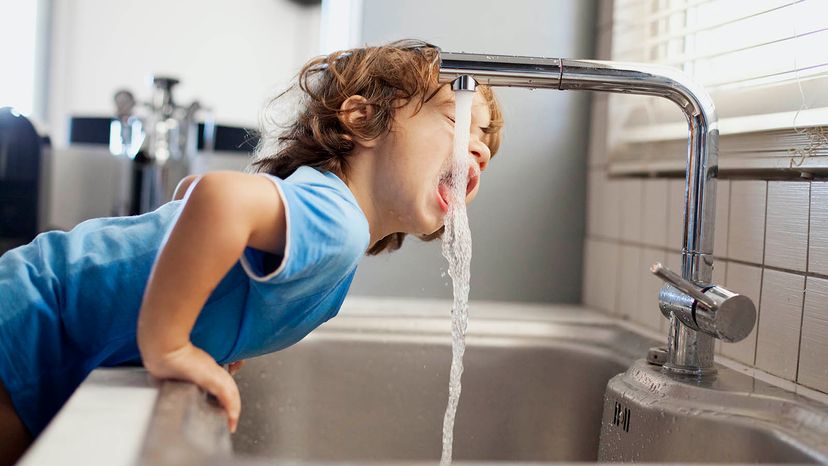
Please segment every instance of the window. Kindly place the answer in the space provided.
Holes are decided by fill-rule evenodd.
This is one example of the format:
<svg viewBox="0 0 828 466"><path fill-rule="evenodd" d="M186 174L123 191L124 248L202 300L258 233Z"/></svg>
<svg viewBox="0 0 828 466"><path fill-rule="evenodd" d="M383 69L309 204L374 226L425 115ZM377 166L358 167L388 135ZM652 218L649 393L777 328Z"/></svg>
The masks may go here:
<svg viewBox="0 0 828 466"><path fill-rule="evenodd" d="M323 0L321 11L320 44L320 53L329 54L335 51L360 46L361 35L362 5L362 0Z"/></svg>
<svg viewBox="0 0 828 466"><path fill-rule="evenodd" d="M706 88L716 104L720 130L720 166L721 170L793 170L828 169L828 131L822 129L828 122L828 2L821 0L616 0L613 10L612 60L656 63L679 68ZM665 170L682 169L686 150L687 127L682 115L673 104L663 99L614 95L610 100L610 137L613 163L632 171L661 164Z"/></svg>
<svg viewBox="0 0 828 466"><path fill-rule="evenodd" d="M0 0L0 49L0 67L3 71L0 75L0 107L14 107L22 114L29 115L35 110L36 90L35 77L36 53L37 11L38 1Z"/></svg>

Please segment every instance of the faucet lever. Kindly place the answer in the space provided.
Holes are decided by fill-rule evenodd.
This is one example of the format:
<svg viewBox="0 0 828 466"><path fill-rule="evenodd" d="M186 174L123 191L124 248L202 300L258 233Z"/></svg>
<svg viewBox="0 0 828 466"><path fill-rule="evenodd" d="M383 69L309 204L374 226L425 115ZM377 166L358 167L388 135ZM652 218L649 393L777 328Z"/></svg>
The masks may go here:
<svg viewBox="0 0 828 466"><path fill-rule="evenodd" d="M661 278L665 281L671 284L676 288L688 295L709 309L715 308L716 303L702 292L697 285L683 278L660 263L654 263L650 269L651 273Z"/></svg>
<svg viewBox="0 0 828 466"><path fill-rule="evenodd" d="M747 337L754 328L756 317L755 305L749 297L735 293L720 286L712 285L703 288L685 279L659 263L655 263L651 268L651 272L668 283L659 292L659 306L663 314L667 317L674 315L683 323L691 328L727 342L738 342Z"/></svg>

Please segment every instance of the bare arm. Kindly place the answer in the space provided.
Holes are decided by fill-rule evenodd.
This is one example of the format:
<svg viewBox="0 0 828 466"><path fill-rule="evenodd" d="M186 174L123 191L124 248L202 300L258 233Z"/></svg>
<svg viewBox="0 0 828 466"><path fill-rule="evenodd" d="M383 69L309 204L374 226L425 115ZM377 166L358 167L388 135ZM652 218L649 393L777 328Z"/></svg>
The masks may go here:
<svg viewBox="0 0 828 466"><path fill-rule="evenodd" d="M219 282L237 261L247 246L274 253L282 253L285 246L285 228L284 207L273 183L264 177L234 172L217 172L202 176L188 192L183 210L159 256L152 270L139 314L137 340L144 364L148 371L157 377L182 379L192 381L216 396L228 412L231 430L235 429L240 407L238 391L232 378L207 353L192 345L189 336L202 307Z"/></svg>

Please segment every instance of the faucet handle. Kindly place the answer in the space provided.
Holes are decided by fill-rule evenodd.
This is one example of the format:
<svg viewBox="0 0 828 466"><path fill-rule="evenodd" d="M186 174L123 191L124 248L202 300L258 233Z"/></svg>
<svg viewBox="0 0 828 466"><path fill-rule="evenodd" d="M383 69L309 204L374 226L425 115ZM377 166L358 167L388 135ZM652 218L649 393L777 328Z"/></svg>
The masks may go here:
<svg viewBox="0 0 828 466"><path fill-rule="evenodd" d="M651 273L661 278L665 281L673 285L673 286L709 308L714 308L717 304L702 292L698 286L667 268L660 263L654 263L650 269Z"/></svg>
<svg viewBox="0 0 828 466"><path fill-rule="evenodd" d="M703 332L727 342L738 342L747 337L753 329L756 321L756 312L755 305L749 297L735 293L720 286L712 285L703 288L687 280L665 267L660 263L656 263L650 269L652 273L669 283L659 292L659 306L663 314L668 317L673 314L692 329Z"/></svg>

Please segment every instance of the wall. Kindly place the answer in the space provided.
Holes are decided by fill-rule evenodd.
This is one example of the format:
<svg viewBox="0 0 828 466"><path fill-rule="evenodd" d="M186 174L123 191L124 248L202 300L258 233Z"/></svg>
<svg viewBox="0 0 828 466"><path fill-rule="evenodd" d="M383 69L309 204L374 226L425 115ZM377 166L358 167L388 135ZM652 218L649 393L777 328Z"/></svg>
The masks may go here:
<svg viewBox="0 0 828 466"><path fill-rule="evenodd" d="M581 286L581 252L584 227L585 167L589 94L500 88L497 92L504 110L506 123L503 145L482 179L480 194L469 209L473 246L470 299L549 302L579 302ZM500 1L445 1L437 0L404 1L364 0L363 43L375 44L402 38L421 38L439 46L444 50L513 55L591 58L594 27L594 2L577 0L549 2L540 0ZM446 263L440 253L440 242L424 243L410 237L399 252L362 261L351 293L366 295L451 298L451 290Z"/></svg>
<svg viewBox="0 0 828 466"><path fill-rule="evenodd" d="M719 180L716 217L714 282L751 297L758 309L757 326L747 339L737 343L716 343L716 353L719 361L791 390L828 401L828 311L828 181L784 180L755 176ZM606 141L606 95L594 98L588 173L587 228L584 254L583 303L628 320L642 330L655 332L666 337L667 321L657 309L657 294L662 282L649 273L648 267L658 260L674 270L680 270L683 189L684 179L648 178L611 178L607 176ZM600 58L609 58L609 23L606 2L602 2L601 14L598 53Z"/></svg>
<svg viewBox="0 0 828 466"><path fill-rule="evenodd" d="M259 112L268 96L291 78L308 58L318 54L320 7L303 7L286 0L249 0L242 2L183 0L168 2L161 0L126 1L75 0L53 2L52 35L48 116L54 145L64 147L66 138L66 121L71 114L106 115L114 112L112 97L117 89L129 88L139 100L150 98L147 75L167 73L182 80L175 93L178 101L184 103L197 99L213 110L218 121L228 124L256 125Z"/></svg>
<svg viewBox="0 0 828 466"><path fill-rule="evenodd" d="M49 203L43 229L69 229L84 219L111 215L120 171L117 161L109 155L107 147L83 145L67 146L67 122L71 115L110 115L115 112L112 97L117 89L129 88L139 101L151 96L147 78L154 73L167 73L182 80L175 90L176 101L185 104L197 99L211 109L218 123L257 127L259 113L266 101L291 79L309 58L318 54L320 6L304 7L285 0L249 0L242 2L183 0L172 2L145 0L140 2L95 0L42 1L51 11L50 28L51 48L48 66L48 125L55 150L51 154L46 193ZM211 168L242 167L248 163L246 159L227 161L215 156L200 156L192 171L199 172L208 164Z"/></svg>

